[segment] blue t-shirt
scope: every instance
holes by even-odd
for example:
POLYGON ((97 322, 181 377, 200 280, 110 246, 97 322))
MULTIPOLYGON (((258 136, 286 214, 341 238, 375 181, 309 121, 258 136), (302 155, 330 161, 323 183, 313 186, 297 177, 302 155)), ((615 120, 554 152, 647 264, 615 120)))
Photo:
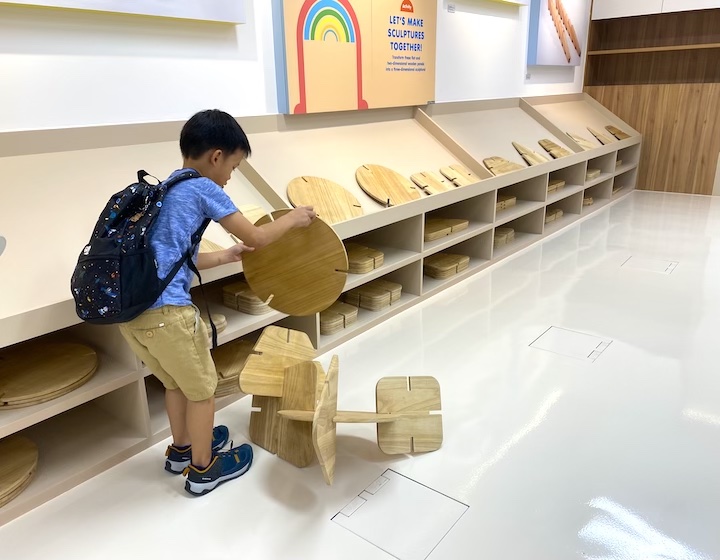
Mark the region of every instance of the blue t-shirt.
MULTIPOLYGON (((165 278, 174 265, 190 248, 192 234, 196 232, 206 218, 217 221, 238 211, 236 206, 222 188, 208 178, 202 177, 182 181, 168 190, 163 202, 163 207, 156 220, 150 239, 150 243, 155 253, 159 278, 165 278)), ((183 306, 191 304, 190 289, 194 274, 185 263, 157 301, 152 305, 151 309, 166 305, 183 306)), ((171 177, 187 169, 182 169, 171 173, 171 177)), ((197 248, 192 260, 197 261, 197 248)))

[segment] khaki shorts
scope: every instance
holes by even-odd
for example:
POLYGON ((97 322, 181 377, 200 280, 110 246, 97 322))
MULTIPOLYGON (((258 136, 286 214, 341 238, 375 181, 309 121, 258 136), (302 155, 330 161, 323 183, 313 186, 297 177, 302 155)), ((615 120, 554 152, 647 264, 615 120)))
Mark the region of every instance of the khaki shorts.
POLYGON ((133 320, 120 325, 120 331, 135 353, 166 388, 172 390, 179 389, 190 401, 203 401, 213 396, 217 385, 217 373, 210 351, 207 329, 195 306, 165 306, 146 311, 133 320))

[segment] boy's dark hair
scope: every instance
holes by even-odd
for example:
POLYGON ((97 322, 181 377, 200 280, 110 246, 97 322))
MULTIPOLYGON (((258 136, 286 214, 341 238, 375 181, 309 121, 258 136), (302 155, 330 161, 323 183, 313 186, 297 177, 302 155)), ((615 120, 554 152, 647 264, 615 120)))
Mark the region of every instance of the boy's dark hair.
POLYGON ((215 109, 198 112, 184 124, 180 137, 180 147, 183 157, 195 159, 200 157, 209 150, 219 149, 228 154, 232 154, 238 150, 243 151, 246 156, 250 156, 251 150, 248 138, 242 128, 232 116, 225 112, 215 109))

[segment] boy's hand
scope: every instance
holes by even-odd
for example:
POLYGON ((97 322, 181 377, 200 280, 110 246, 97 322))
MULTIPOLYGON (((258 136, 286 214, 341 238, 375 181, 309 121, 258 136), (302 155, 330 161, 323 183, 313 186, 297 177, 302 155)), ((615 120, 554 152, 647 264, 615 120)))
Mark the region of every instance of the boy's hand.
POLYGON ((316 218, 316 214, 314 211, 312 206, 299 206, 290 212, 290 215, 292 215, 295 227, 306 227, 310 225, 312 221, 316 218))
POLYGON ((237 244, 229 248, 224 251, 224 256, 223 260, 227 263, 238 262, 242 260, 242 253, 254 251, 254 248, 248 246, 241 242, 238 242, 237 244))

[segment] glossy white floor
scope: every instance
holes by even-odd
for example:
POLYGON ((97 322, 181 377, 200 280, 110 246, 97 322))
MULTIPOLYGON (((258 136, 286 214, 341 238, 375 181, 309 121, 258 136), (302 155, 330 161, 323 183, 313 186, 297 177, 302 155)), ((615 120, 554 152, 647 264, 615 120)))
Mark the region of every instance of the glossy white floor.
MULTIPOLYGON (((375 381, 385 375, 433 374, 441 381, 445 438, 441 451, 414 457, 386 457, 378 450, 372 425, 340 425, 335 485, 327 488, 317 465, 300 471, 258 448, 251 472, 201 499, 190 499, 182 489, 183 481, 162 471, 164 443, 136 457, 0 529, 0 557, 11 559, 183 558, 238 559, 386 560, 392 556, 332 521, 332 517, 389 467, 470 507, 430 555, 429 559, 558 560, 583 558, 629 560, 708 560, 720 557, 720 383, 716 345, 720 319, 720 199, 638 192, 507 262, 465 282, 340 347, 340 407, 348 410, 373 410, 375 381), (583 332, 613 342, 592 362, 528 346, 552 326, 583 332), (679 263, 669 275, 663 265, 649 270, 661 260, 679 263)), ((236 442, 247 436, 249 404, 246 399, 217 415, 230 427, 236 442)), ((413 528, 397 517, 394 529, 412 540, 413 528)))

